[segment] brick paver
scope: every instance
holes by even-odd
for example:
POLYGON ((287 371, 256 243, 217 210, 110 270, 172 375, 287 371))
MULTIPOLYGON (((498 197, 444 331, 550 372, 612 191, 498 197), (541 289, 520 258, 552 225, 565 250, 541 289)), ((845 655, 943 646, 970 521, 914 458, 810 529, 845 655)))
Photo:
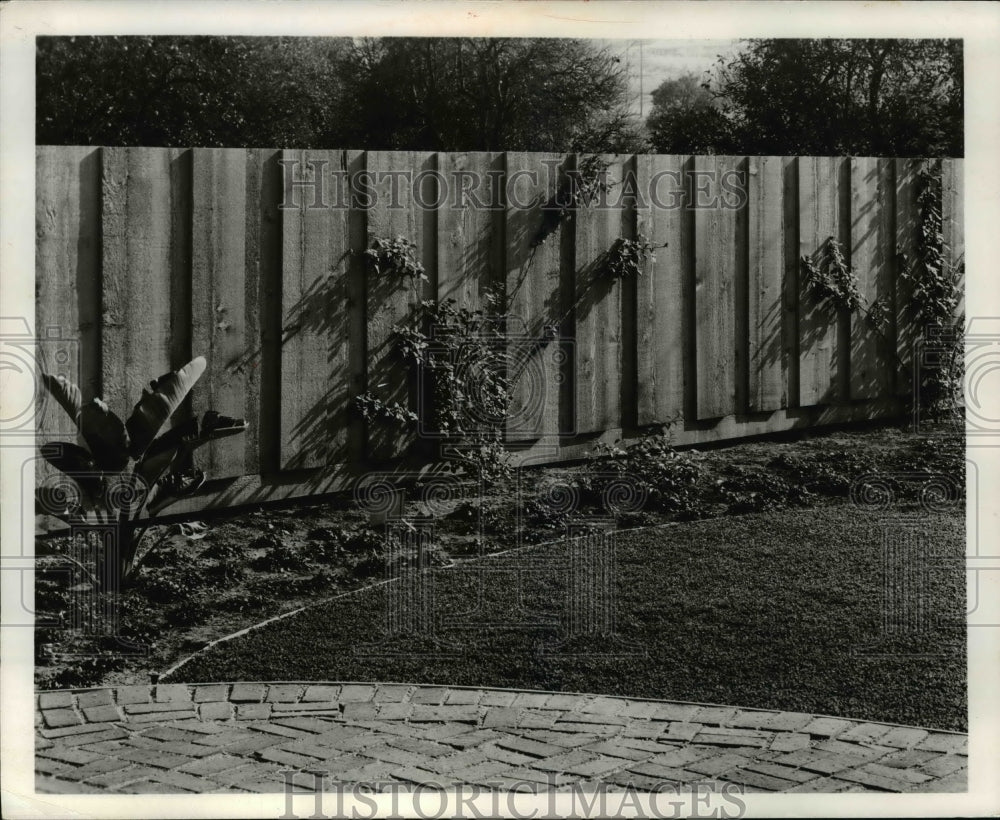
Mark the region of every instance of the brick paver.
POLYGON ((186 683, 39 693, 36 703, 36 790, 45 793, 281 793, 288 772, 309 789, 316 771, 327 782, 378 782, 447 787, 467 783, 535 791, 570 787, 650 790, 716 778, 751 792, 959 792, 967 789, 967 737, 963 734, 798 713, 587 695, 399 684, 319 682, 186 683))

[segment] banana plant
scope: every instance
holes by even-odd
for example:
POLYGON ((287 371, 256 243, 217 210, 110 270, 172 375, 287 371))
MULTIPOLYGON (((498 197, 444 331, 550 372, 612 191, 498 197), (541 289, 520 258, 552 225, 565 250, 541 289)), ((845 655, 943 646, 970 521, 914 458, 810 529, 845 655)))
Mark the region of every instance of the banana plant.
POLYGON ((199 356, 178 370, 155 379, 146 387, 125 423, 98 397, 84 405, 79 387, 63 376, 42 375, 44 386, 75 423, 87 447, 70 442, 51 442, 41 446, 42 457, 71 481, 57 490, 43 486, 38 497, 39 507, 72 526, 91 524, 114 528, 116 556, 103 556, 103 562, 114 561, 98 576, 104 578, 110 569, 123 584, 138 568, 139 545, 150 524, 145 523, 176 498, 194 493, 205 481, 204 472, 190 466, 193 450, 210 441, 244 432, 249 424, 244 420, 227 417, 211 410, 159 433, 207 368, 205 358, 199 356))

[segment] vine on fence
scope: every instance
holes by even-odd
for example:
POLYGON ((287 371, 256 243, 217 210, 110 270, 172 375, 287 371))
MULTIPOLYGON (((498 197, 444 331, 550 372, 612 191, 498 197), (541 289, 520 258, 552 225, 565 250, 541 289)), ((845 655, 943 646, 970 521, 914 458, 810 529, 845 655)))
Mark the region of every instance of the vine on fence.
POLYGON ((543 221, 532 243, 533 248, 543 244, 562 222, 571 218, 579 207, 591 205, 603 194, 608 192, 614 187, 614 183, 609 183, 607 177, 608 163, 599 155, 584 155, 579 161, 576 168, 567 172, 557 191, 543 207, 543 221))
POLYGON ((379 238, 374 241, 371 248, 364 251, 364 256, 370 270, 376 275, 386 275, 400 277, 408 277, 413 281, 419 280, 428 281, 423 264, 416 258, 416 244, 402 236, 392 238, 379 238))
POLYGON ((441 301, 427 300, 421 302, 411 324, 393 326, 393 334, 400 356, 416 372, 420 414, 395 402, 387 402, 376 393, 369 392, 355 398, 355 405, 367 421, 383 418, 408 426, 419 421, 424 432, 453 446, 488 481, 512 475, 510 458, 504 447, 502 438, 510 400, 506 367, 506 338, 502 323, 493 320, 481 311, 458 307, 454 299, 441 301))
POLYGON ((605 258, 604 271, 605 275, 612 279, 623 279, 636 278, 642 275, 647 263, 656 263, 655 249, 667 247, 667 243, 660 245, 655 245, 643 234, 639 233, 636 239, 618 238, 607 253, 605 258))
POLYGON ((964 260, 952 264, 948 260, 949 248, 944 238, 942 168, 940 160, 923 160, 917 170, 917 201, 920 219, 915 262, 911 263, 904 254, 898 254, 901 276, 910 282, 912 302, 916 312, 916 319, 923 327, 927 338, 933 337, 937 366, 926 366, 930 363, 923 361, 915 397, 924 415, 940 417, 956 412, 960 406, 964 376, 964 339, 961 332, 963 318, 958 312, 961 279, 964 272, 964 260))
POLYGON ((803 256, 801 260, 804 273, 805 286, 818 298, 830 302, 837 310, 855 314, 862 314, 876 331, 882 331, 888 321, 889 311, 888 305, 883 298, 869 302, 861 291, 857 273, 847 262, 840 242, 831 236, 824 242, 818 263, 808 256, 803 256))

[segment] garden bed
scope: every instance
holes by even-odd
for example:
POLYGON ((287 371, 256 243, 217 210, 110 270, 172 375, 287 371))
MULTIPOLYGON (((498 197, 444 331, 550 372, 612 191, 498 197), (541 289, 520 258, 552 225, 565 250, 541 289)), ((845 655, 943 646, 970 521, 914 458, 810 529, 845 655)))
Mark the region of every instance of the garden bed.
MULTIPOLYGON (((619 530, 737 515, 742 522, 785 509, 821 509, 846 503, 860 476, 934 474, 948 478, 957 489, 964 486, 964 450, 962 440, 943 435, 914 436, 893 427, 862 431, 815 433, 796 439, 744 443, 701 452, 673 450, 666 439, 652 437, 640 449, 580 465, 526 470, 520 479, 491 484, 481 498, 475 485, 435 501, 432 511, 413 491, 402 515, 415 524, 433 519, 434 535, 427 557, 431 566, 472 565, 489 555, 527 544, 557 540, 573 527, 602 526, 612 515, 619 530), (621 475, 648 478, 641 497, 609 511, 602 490, 621 475)), ((36 638, 36 683, 44 688, 148 681, 149 672, 164 670, 211 641, 276 615, 372 584, 386 577, 386 534, 348 496, 274 507, 239 510, 198 523, 156 528, 147 538, 151 548, 134 582, 116 606, 118 634, 147 649, 126 651, 108 635, 96 640, 69 626, 77 598, 60 571, 68 539, 53 538, 43 546, 55 555, 40 559, 35 608, 56 625, 38 627, 36 638)), ((758 546, 753 556, 760 565, 784 573, 785 557, 758 546)), ((962 521, 962 489, 942 499, 948 520, 962 521)), ((288 677, 279 653, 268 649, 269 676, 288 677)), ((906 481, 898 482, 898 503, 918 501, 906 481)), ((692 534, 691 549, 709 551, 710 545, 692 534)), ((679 614, 702 604, 681 597, 679 614)), ((826 530, 818 534, 833 546, 840 534, 826 530)), ((689 526, 670 530, 684 544, 689 526)), ((864 546, 873 561, 878 540, 864 546)), ((712 700, 708 689, 695 699, 712 700)), ((682 697, 677 691, 652 697, 682 697)), ((475 681, 500 686, 503 680, 475 681)), ((740 633, 734 620, 732 639, 740 633)), ((666 564, 657 572, 670 574, 666 564)))

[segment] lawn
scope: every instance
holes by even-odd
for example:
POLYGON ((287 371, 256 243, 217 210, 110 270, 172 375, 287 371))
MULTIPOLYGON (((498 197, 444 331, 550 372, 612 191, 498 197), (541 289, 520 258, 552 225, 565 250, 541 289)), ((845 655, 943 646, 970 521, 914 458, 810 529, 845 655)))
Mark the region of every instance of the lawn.
POLYGON ((966 730, 964 506, 960 501, 927 512, 913 505, 885 513, 848 504, 723 517, 617 533, 615 570, 609 581, 615 621, 612 637, 567 636, 563 628, 568 599, 569 544, 541 545, 433 571, 435 636, 386 637, 391 586, 369 588, 316 606, 204 652, 179 669, 174 680, 380 680, 580 691, 803 711, 956 730, 966 730), (926 578, 921 604, 937 619, 923 630, 894 634, 883 629, 885 569, 884 531, 908 554, 909 576, 926 578), (932 554, 920 554, 900 540, 902 519, 910 520, 932 554))

